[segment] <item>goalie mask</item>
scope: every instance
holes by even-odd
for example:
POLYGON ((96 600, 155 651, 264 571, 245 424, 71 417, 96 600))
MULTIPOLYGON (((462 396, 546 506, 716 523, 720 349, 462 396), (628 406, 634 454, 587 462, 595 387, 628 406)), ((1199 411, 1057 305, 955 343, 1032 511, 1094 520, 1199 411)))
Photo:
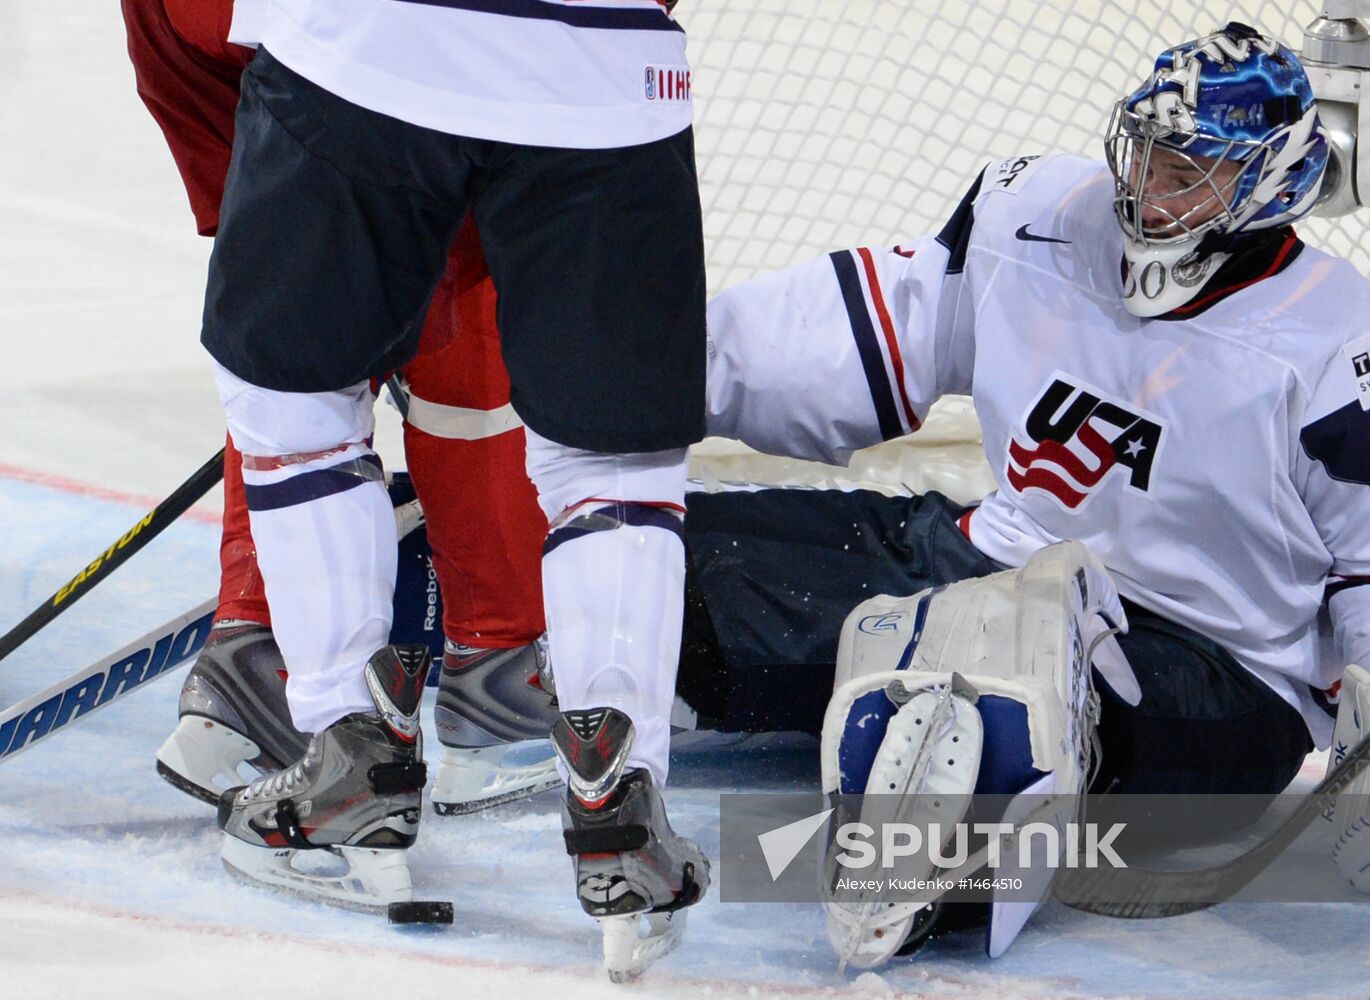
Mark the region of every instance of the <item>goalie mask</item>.
POLYGON ((1244 234, 1289 224, 1313 210, 1328 157, 1328 145, 1308 78, 1294 53, 1272 39, 1234 21, 1218 32, 1167 50, 1157 59, 1153 74, 1142 86, 1116 103, 1106 138, 1106 156, 1115 181, 1115 211, 1126 240, 1124 298, 1128 311, 1143 317, 1161 316, 1193 299, 1229 255, 1235 241, 1244 234))

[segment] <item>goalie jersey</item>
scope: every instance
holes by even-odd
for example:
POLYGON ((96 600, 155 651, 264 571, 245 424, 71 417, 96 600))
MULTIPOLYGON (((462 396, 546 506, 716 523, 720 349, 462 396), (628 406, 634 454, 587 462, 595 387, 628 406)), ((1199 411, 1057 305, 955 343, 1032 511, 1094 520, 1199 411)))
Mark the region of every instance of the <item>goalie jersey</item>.
POLYGON ((947 393, 971 394, 997 487, 960 525, 977 549, 1013 567, 1044 546, 1067 538, 1082 541, 1104 561, 1125 598, 1214 639, 1303 713, 1319 746, 1332 731, 1324 695, 1347 661, 1370 662, 1370 577, 1370 284, 1349 264, 1304 245, 1289 227, 1261 235, 1251 251, 1234 256, 1196 299, 1164 317, 1140 320, 1123 307, 1122 236, 1113 214, 1113 180, 1104 165, 1076 157, 1022 157, 987 166, 940 233, 890 248, 844 251, 733 287, 710 304, 709 430, 774 454, 845 464, 852 451, 916 431, 935 400, 947 393), (1326 602, 1334 631, 1319 628, 1319 612, 1326 602))

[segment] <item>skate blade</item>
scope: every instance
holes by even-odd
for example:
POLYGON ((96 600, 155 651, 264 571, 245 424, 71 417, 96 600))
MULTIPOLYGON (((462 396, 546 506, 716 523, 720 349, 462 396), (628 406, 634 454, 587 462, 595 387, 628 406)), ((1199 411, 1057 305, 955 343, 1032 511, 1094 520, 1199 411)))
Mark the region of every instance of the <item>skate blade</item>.
POLYGON ((445 748, 431 793, 434 811, 443 816, 470 814, 561 787, 562 781, 556 769, 555 757, 549 755, 545 760, 509 766, 504 764, 506 746, 474 749, 445 748))
MULTIPOLYGON (((245 783, 238 767, 260 755, 261 751, 256 743, 224 724, 200 715, 186 715, 181 717, 176 728, 155 754, 158 773, 178 790, 215 805, 223 791, 245 783)), ((251 768, 254 776, 258 770, 251 768)))
POLYGON ((387 913, 391 903, 413 903, 412 882, 404 850, 337 847, 300 852, 295 849, 254 846, 225 833, 221 853, 222 864, 229 873, 242 881, 346 909, 375 913, 387 913), (313 866, 342 867, 341 871, 308 871, 295 866, 297 855, 313 866))
POLYGON ((686 925, 687 910, 681 909, 672 912, 639 914, 597 918, 603 932, 604 964, 610 981, 617 984, 626 983, 638 977, 650 966, 676 949, 683 939, 686 925))

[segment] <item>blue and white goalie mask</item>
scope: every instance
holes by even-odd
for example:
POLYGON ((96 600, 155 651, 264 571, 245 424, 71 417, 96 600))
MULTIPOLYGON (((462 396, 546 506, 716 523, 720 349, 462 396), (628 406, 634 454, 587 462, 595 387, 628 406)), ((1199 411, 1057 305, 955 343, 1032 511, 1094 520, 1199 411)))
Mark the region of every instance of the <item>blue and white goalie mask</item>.
POLYGON ((1218 32, 1162 52, 1148 81, 1116 103, 1106 138, 1107 159, 1115 181, 1115 212, 1125 237, 1126 277, 1123 297, 1130 312, 1143 317, 1163 315, 1193 299, 1229 254, 1238 236, 1286 225, 1310 213, 1317 200, 1328 156, 1328 145, 1308 78, 1295 53, 1272 39, 1234 21, 1218 32))

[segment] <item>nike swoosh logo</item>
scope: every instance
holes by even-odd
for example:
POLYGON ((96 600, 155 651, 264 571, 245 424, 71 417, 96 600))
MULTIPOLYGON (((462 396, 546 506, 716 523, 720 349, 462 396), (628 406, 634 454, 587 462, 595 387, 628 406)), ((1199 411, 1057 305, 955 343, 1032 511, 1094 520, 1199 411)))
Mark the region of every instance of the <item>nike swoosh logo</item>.
POLYGON ((1069 244, 1073 242, 1067 240, 1037 235, 1029 233, 1027 224, 1023 224, 1015 233, 1016 238, 1022 241, 1027 241, 1051 243, 1064 244, 1069 244))

